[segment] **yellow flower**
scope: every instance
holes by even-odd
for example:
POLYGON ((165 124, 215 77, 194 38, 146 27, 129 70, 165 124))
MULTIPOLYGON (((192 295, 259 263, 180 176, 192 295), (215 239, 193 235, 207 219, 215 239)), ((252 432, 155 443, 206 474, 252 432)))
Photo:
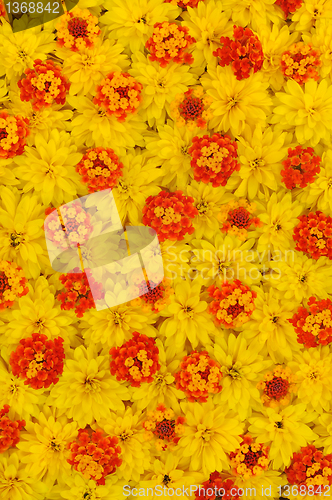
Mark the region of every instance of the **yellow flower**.
POLYGON ((320 74, 322 78, 330 75, 332 68, 332 30, 331 21, 324 18, 320 18, 315 22, 315 26, 310 33, 303 33, 302 36, 303 39, 306 44, 311 44, 314 49, 319 49, 320 53, 320 58, 322 62, 322 66, 320 68, 320 74))
POLYGON ((68 456, 66 447, 68 443, 74 440, 77 434, 77 422, 69 422, 66 416, 58 416, 57 412, 46 406, 42 410, 35 421, 26 422, 26 431, 22 431, 18 445, 19 455, 23 463, 27 464, 26 469, 27 474, 42 480, 47 486, 51 487, 57 478, 59 480, 70 473, 70 466, 67 460, 68 456))
POLYGON ((271 490, 271 497, 275 498, 279 497, 279 487, 286 484, 286 478, 281 475, 280 471, 273 470, 269 469, 270 470, 263 471, 261 474, 248 477, 235 476, 231 476, 231 479, 234 480, 235 485, 239 488, 243 488, 245 493, 246 500, 265 500, 267 495, 265 495, 266 488, 269 496, 271 490), (254 494, 250 493, 254 491, 254 494))
POLYGON ((43 500, 47 492, 47 488, 45 484, 28 475, 23 464, 20 461, 17 452, 12 452, 9 457, 1 453, 0 460, 0 494, 2 500, 43 500))
POLYGON ((282 13, 280 12, 273 6, 274 2, 273 0, 255 0, 251 1, 245 0, 224 0, 222 4, 225 11, 231 10, 232 20, 235 24, 242 26, 250 25, 254 30, 258 30, 259 26, 266 25, 271 21, 278 26, 282 24, 282 13))
POLYGON ((81 160, 82 154, 77 152, 76 146, 72 144, 72 140, 69 134, 63 131, 53 130, 49 132, 47 140, 39 133, 35 135, 35 148, 30 147, 26 147, 23 155, 15 157, 14 161, 19 166, 13 170, 23 185, 23 193, 33 191, 45 206, 51 204, 58 206, 70 201, 78 195, 87 194, 85 186, 82 185, 79 174, 75 171, 75 167, 81 160))
POLYGON ((118 480, 115 474, 106 476, 105 479, 105 485, 98 485, 96 481, 92 479, 85 479, 81 473, 73 471, 72 476, 65 476, 65 483, 59 482, 52 489, 48 495, 47 500, 76 500, 80 499, 85 500, 118 500, 123 494, 123 488, 127 483, 123 480, 118 480))
POLYGON ((0 181, 2 185, 17 185, 19 182, 16 178, 12 170, 13 165, 13 160, 11 159, 0 159, 0 181))
POLYGON ((328 79, 323 79, 318 83, 312 79, 307 82, 301 87, 298 83, 289 78, 284 88, 285 92, 276 92, 276 103, 280 105, 274 106, 271 122, 278 124, 276 129, 295 131, 296 140, 301 144, 316 146, 321 139, 329 141, 332 128, 332 87, 328 79))
POLYGON ((316 425, 313 429, 319 436, 317 440, 313 443, 316 447, 323 448, 324 454, 328 454, 332 453, 332 413, 322 413, 316 421, 316 425))
POLYGON ((192 74, 188 65, 180 65, 176 63, 169 64, 166 68, 162 68, 158 62, 152 62, 145 56, 138 51, 133 57, 132 69, 129 72, 137 81, 143 84, 142 97, 142 103, 139 110, 139 114, 151 127, 156 124, 164 124, 166 117, 166 112, 170 115, 170 105, 177 94, 182 93, 188 90, 188 86, 196 83, 197 77, 192 74))
POLYGON ((246 323, 243 334, 246 339, 251 342, 257 339, 259 343, 258 351, 262 354, 269 355, 275 363, 281 363, 285 360, 291 360, 294 352, 299 351, 300 347, 296 339, 293 326, 287 321, 293 316, 294 310, 294 301, 290 301, 278 296, 278 292, 272 288, 267 292, 260 288, 257 291, 257 296, 255 300, 255 309, 252 314, 248 323, 246 323))
POLYGON ((224 338, 217 337, 214 347, 208 347, 209 354, 219 362, 222 368, 223 377, 221 381, 222 385, 222 391, 213 398, 214 403, 222 407, 226 405, 229 409, 237 412, 241 420, 244 420, 251 415, 251 409, 254 403, 259 403, 260 399, 260 395, 256 386, 261 376, 261 372, 272 365, 272 361, 268 359, 264 359, 262 355, 258 354, 259 350, 256 342, 249 343, 241 333, 238 337, 231 333, 228 337, 224 338))
POLYGON ((316 26, 316 22, 320 20, 326 20, 329 24, 332 17, 332 6, 330 0, 304 0, 300 8, 296 10, 292 17, 293 22, 291 27, 293 31, 294 30, 301 32, 310 31, 311 28, 316 26))
POLYGON ((98 422, 98 424, 108 435, 117 436, 122 452, 121 456, 122 462, 121 466, 117 468, 116 474, 119 479, 139 481, 140 477, 149 466, 151 461, 150 452, 150 443, 144 439, 145 430, 142 425, 144 418, 143 414, 134 407, 125 408, 127 409, 116 413, 112 412, 107 416, 107 420, 98 422))
POLYGON ((332 382, 332 362, 330 354, 329 346, 321 346, 317 348, 306 350, 302 353, 298 353, 294 354, 293 361, 289 362, 289 366, 297 377, 297 382, 298 388, 297 395, 299 402, 303 403, 307 406, 308 410, 314 410, 320 413, 330 411, 331 392, 332 382))
POLYGON ((3 259, 16 262, 23 270, 27 278, 38 278, 41 269, 49 268, 49 260, 46 254, 45 239, 43 229, 43 224, 45 215, 44 210, 38 202, 37 197, 26 194, 20 195, 19 191, 15 188, 12 189, 2 186, 0 192, 1 196, 0 213, 0 258, 3 259))
POLYGON ((168 318, 164 321, 159 330, 161 335, 165 335, 166 339, 165 346, 171 346, 176 349, 182 349, 187 338, 191 344, 194 350, 200 342, 204 346, 211 344, 210 335, 216 334, 216 328, 211 317, 207 311, 208 304, 204 300, 200 300, 201 284, 192 284, 187 280, 173 284, 175 292, 171 299, 170 304, 160 312, 161 316, 168 318))
POLYGON ((128 47, 132 53, 139 53, 142 49, 148 39, 152 34, 155 23, 167 21, 173 21, 179 15, 180 11, 178 7, 168 3, 164 3, 163 0, 105 0, 102 5, 108 10, 100 19, 101 24, 108 26, 110 30, 109 36, 119 41, 124 47, 128 47))
POLYGON ((307 425, 315 418, 315 413, 307 413, 305 404, 298 404, 296 405, 290 405, 283 409, 264 408, 261 413, 249 418, 250 425, 248 430, 256 439, 260 443, 267 443, 270 447, 269 457, 273 460, 272 464, 274 470, 281 469, 290 465, 292 454, 302 446, 305 446, 319 436, 307 425))
POLYGON ((228 458, 226 454, 231 452, 238 448, 241 441, 240 435, 243 431, 243 426, 235 412, 226 410, 224 407, 214 405, 211 400, 204 404, 184 402, 180 404, 182 411, 186 418, 186 423, 184 435, 180 440, 178 444, 179 455, 187 458, 189 462, 189 470, 198 471, 202 471, 206 477, 216 470, 227 470, 230 468, 228 458))
POLYGON ((216 70, 210 68, 201 78, 201 82, 208 95, 212 97, 213 101, 210 107, 213 112, 214 116, 208 124, 214 131, 230 132, 235 136, 241 134, 247 124, 253 127, 259 125, 265 126, 267 114, 270 112, 272 101, 267 92, 268 82, 263 82, 260 73, 253 74, 248 78, 242 81, 237 80, 230 66, 223 68, 219 64, 216 70))
POLYGON ((78 424, 82 428, 92 423, 94 419, 106 418, 110 410, 120 410, 124 408, 123 400, 128 400, 130 396, 126 387, 122 384, 118 383, 110 373, 108 356, 98 356, 94 346, 90 345, 88 349, 82 346, 76 348, 73 353, 73 360, 67 356, 63 373, 58 383, 52 388, 49 399, 48 404, 62 409, 66 409, 66 414, 68 418, 73 418, 78 424))

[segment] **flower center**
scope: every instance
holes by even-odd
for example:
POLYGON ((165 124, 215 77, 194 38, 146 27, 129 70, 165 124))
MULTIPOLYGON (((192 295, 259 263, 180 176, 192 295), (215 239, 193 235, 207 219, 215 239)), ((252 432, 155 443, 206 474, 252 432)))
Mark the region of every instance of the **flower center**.
POLYGON ((264 393, 270 398, 272 398, 276 400, 279 400, 283 398, 288 394, 289 386, 289 381, 280 377, 275 377, 271 380, 265 382, 265 386, 264 393))
POLYGON ((203 101, 200 97, 187 96, 184 100, 179 106, 179 111, 181 116, 187 121, 196 120, 202 116, 204 109, 203 101))
POLYGON ((12 234, 11 232, 10 238, 11 242, 10 245, 15 248, 19 246, 22 242, 24 238, 22 233, 13 232, 12 234))
POLYGON ((169 475, 164 475, 163 482, 164 485, 167 486, 168 486, 168 485, 171 481, 171 477, 170 479, 169 475))
POLYGON ((119 437, 121 441, 125 441, 129 439, 133 435, 133 431, 129 430, 122 432, 120 436, 119 437))
POLYGON ((197 209, 200 215, 202 215, 206 214, 207 211, 208 213, 209 205, 206 201, 201 200, 196 206, 197 209))
POLYGON ((57 452, 61 451, 61 445, 58 444, 55 440, 55 438, 51 438, 53 439, 51 440, 49 446, 52 451, 57 452))
POLYGON ((235 225, 236 227, 241 228, 247 229, 250 227, 251 223, 250 218, 250 214, 245 208, 241 207, 240 208, 233 210, 228 213, 229 218, 229 222, 231 225, 235 225))
POLYGON ((74 17, 68 21, 68 30, 71 35, 75 38, 83 38, 87 37, 88 33, 87 29, 88 25, 87 21, 83 19, 78 17, 74 17))
POLYGON ((275 324, 276 324, 279 318, 277 317, 279 316, 274 316, 271 318, 271 322, 275 324))
POLYGON ((282 429, 283 427, 283 423, 282 421, 279 421, 275 422, 274 426, 277 428, 282 429))
POLYGON ((174 437, 175 421, 176 420, 169 420, 164 418, 161 422, 157 422, 155 428, 155 434, 157 434, 160 440, 161 439, 169 439, 173 437, 174 437))
POLYGON ((193 317, 193 310, 192 308, 188 306, 184 306, 183 309, 183 310, 186 314, 188 317, 192 319, 193 317))
POLYGON ((241 379, 241 374, 238 369, 233 366, 229 369, 227 369, 226 374, 232 378, 232 379, 236 380, 241 379))
POLYGON ((261 167, 265 164, 264 160, 261 158, 257 158, 254 160, 249 162, 249 163, 251 170, 255 170, 261 167))
POLYGON ((114 324, 119 325, 121 325, 123 321, 122 315, 118 312, 116 311, 112 311, 111 314, 113 317, 114 324))
POLYGON ((85 387, 84 385, 85 392, 89 393, 93 393, 100 392, 100 390, 101 390, 99 381, 95 379, 87 377, 85 380, 85 387))
POLYGON ((307 276, 305 275, 301 275, 300 277, 299 275, 299 280, 301 283, 305 283, 306 279, 307 281, 307 276))
POLYGON ((0 131, 0 142, 3 139, 7 138, 8 134, 6 130, 7 129, 1 128, 0 131))
POLYGON ((83 500, 91 500, 92 498, 92 490, 90 489, 88 490, 86 490, 83 495, 83 500))
POLYGON ((121 179, 119 179, 117 186, 118 190, 121 192, 127 192, 128 190, 129 189, 127 184, 121 179))

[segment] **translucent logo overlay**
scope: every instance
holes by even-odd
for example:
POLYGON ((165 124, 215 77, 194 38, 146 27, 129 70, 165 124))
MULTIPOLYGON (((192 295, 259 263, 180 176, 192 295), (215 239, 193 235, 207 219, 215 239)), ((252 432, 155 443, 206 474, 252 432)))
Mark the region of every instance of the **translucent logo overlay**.
POLYGON ((164 277, 163 262, 158 238, 156 232, 151 228, 144 226, 130 226, 123 228, 111 189, 107 189, 80 198, 60 207, 49 214, 45 219, 44 228, 48 252, 52 268, 56 271, 63 273, 86 273, 97 310, 103 310, 127 302, 147 293, 160 284, 164 277))

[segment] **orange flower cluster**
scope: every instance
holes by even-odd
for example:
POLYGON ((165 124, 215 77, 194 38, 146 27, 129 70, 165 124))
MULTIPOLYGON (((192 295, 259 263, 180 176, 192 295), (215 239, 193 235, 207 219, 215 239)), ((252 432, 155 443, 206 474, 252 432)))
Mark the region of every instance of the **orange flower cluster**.
POLYGON ((130 383, 131 387, 138 387, 145 382, 152 382, 154 373, 159 370, 160 366, 158 359, 159 355, 159 351, 155 343, 155 340, 137 332, 133 332, 131 339, 119 347, 112 347, 109 352, 111 358, 110 366, 111 374, 116 376, 117 380, 124 380, 130 383))
POLYGON ((200 1, 205 1, 203 0, 163 0, 167 3, 171 3, 175 5, 177 5, 184 10, 187 10, 187 6, 188 7, 194 8, 197 7, 200 1))
POLYGON ((26 424, 25 420, 21 420, 13 421, 9 419, 6 415, 10 411, 10 406, 6 403, 0 411, 0 453, 2 453, 9 449, 12 445, 14 448, 20 439, 20 432, 26 424))
POLYGON ((183 425, 185 421, 184 417, 180 416, 175 419, 174 411, 171 409, 167 409, 163 404, 159 404, 154 411, 147 411, 147 420, 144 421, 142 425, 146 431, 146 439, 151 439, 155 435, 158 439, 155 444, 158 451, 163 451, 173 445, 176 445, 180 439, 180 435, 185 431, 183 425))
POLYGON ((216 133, 211 136, 205 135, 202 137, 194 137, 192 141, 192 145, 187 152, 192 156, 191 165, 194 171, 194 180, 206 183, 212 183, 213 187, 225 186, 232 173, 240 170, 240 164, 237 159, 237 144, 227 135, 223 135, 216 133))
POLYGON ((332 301, 329 299, 318 300, 313 296, 308 299, 308 309, 304 307, 300 306, 297 311, 289 321, 294 327, 295 331, 297 334, 297 341, 302 344, 307 348, 314 347, 321 345, 329 345, 332 341, 332 301))
POLYGON ((285 405, 289 403, 291 398, 291 393, 296 392, 296 387, 294 383, 295 377, 292 373, 289 367, 283 368, 279 365, 272 372, 270 371, 265 374, 264 380, 258 383, 257 388, 263 391, 262 398, 262 402, 267 406, 276 407, 280 404, 285 405))
POLYGON ((230 65, 238 81, 250 77, 251 70, 255 73, 262 68, 264 57, 261 43, 257 36, 249 28, 245 28, 234 25, 233 28, 233 34, 234 40, 232 40, 228 37, 221 37, 219 42, 223 45, 213 52, 213 55, 219 58, 219 64, 223 67, 230 65))
POLYGON ((306 45, 302 42, 299 42, 292 45, 289 50, 285 51, 282 55, 280 65, 281 63, 281 70, 286 77, 291 78, 301 85, 308 81, 311 78, 317 81, 319 78, 319 74, 316 69, 322 65, 320 58, 320 51, 312 48, 310 44, 306 45))
POLYGON ((78 272, 79 268, 75 268, 73 273, 68 273, 60 275, 59 279, 64 286, 65 286, 66 292, 62 292, 57 295, 57 300, 61 301, 61 310, 68 310, 75 309, 75 313, 78 318, 81 318, 88 309, 95 308, 95 300, 99 300, 104 298, 104 293, 102 284, 95 281, 90 270, 86 269, 84 273, 78 272))
MULTIPOLYGON (((155 284, 152 280, 148 281, 148 285, 145 280, 135 285, 137 288, 136 296, 137 294, 138 298, 132 301, 132 305, 141 307, 143 311, 150 310, 157 313, 164 309, 170 301, 169 299, 172 294, 174 294, 174 290, 165 278, 159 285, 155 286, 155 284)), ((158 278, 156 275, 156 282, 158 278)))
POLYGON ((207 290, 210 296, 213 297, 213 301, 209 305, 208 312, 213 315, 217 324, 222 325, 227 328, 234 328, 242 325, 249 320, 255 308, 254 300, 257 296, 256 291, 251 291, 249 287, 243 284, 240 280, 237 279, 230 283, 226 280, 222 285, 220 289, 212 284, 207 290))
POLYGON ((218 394, 222 389, 221 381, 222 377, 221 366, 218 362, 210 358, 210 357, 206 351, 199 352, 195 350, 188 355, 184 357, 180 367, 180 371, 175 374, 176 388, 182 390, 186 395, 189 402, 207 402, 209 394, 218 394))
POLYGON ((286 20, 288 16, 288 15, 293 13, 297 10, 302 6, 303 0, 276 0, 274 4, 280 6, 284 13, 285 17, 286 20))
POLYGON ((96 95, 93 100, 93 102, 105 111, 108 116, 114 115, 120 123, 121 122, 125 121, 128 115, 135 113, 141 101, 141 92, 143 87, 141 83, 137 82, 129 73, 116 71, 109 74, 106 78, 102 80, 101 84, 96 87, 96 95))
POLYGON ((212 473, 207 481, 203 482, 202 486, 195 491, 195 497, 201 500, 239 500, 241 496, 239 494, 239 488, 235 484, 233 480, 229 478, 224 480, 219 472, 216 471, 212 473))
POLYGON ((34 110, 39 110, 50 105, 54 102, 63 105, 66 101, 66 93, 69 89, 71 84, 68 81, 66 77, 62 75, 61 66, 54 64, 50 59, 43 63, 40 59, 34 60, 33 69, 28 68, 24 71, 26 76, 21 78, 17 83, 20 90, 20 97, 22 101, 30 101, 34 110))
POLYGON ((47 237, 58 246, 64 248, 68 248, 68 246, 77 245, 88 239, 93 229, 91 222, 91 215, 85 211, 79 202, 70 204, 70 206, 65 205, 61 207, 61 222, 59 218, 58 213, 55 209, 48 209, 45 211, 46 215, 51 214, 46 223, 45 224, 45 232, 47 233, 47 237))
POLYGON ((256 205, 253 203, 250 204, 245 198, 238 201, 232 201, 221 207, 221 211, 218 215, 218 220, 223 223, 221 231, 237 237, 243 241, 247 239, 248 230, 252 226, 261 227, 263 224, 261 220, 257 217, 253 217, 252 214, 256 209, 256 205))
POLYGON ((322 486, 332 484, 332 454, 324 456, 322 452, 317 450, 317 448, 313 445, 307 445, 306 447, 302 447, 300 452, 294 453, 292 457, 292 463, 285 470, 289 484, 295 484, 300 486, 299 491, 301 496, 307 494, 312 497, 315 494, 321 495, 326 490, 322 489, 322 486))
POLYGON ((185 27, 165 21, 165 22, 155 24, 153 34, 147 41, 145 46, 151 53, 149 57, 150 61, 157 61, 161 67, 165 67, 172 61, 179 64, 183 63, 192 64, 194 60, 191 54, 186 51, 195 41, 195 39, 189 35, 189 29, 185 27))
POLYGON ((27 294, 29 290, 27 286, 27 280, 24 275, 23 270, 16 263, 3 260, 0 260, 0 310, 8 308, 12 306, 17 298, 23 296, 27 294))
POLYGON ((120 161, 118 157, 111 148, 97 147, 88 149, 80 162, 76 167, 76 171, 82 176, 82 182, 88 185, 89 194, 90 193, 114 187, 119 179, 122 175, 123 164, 120 161))
POLYGON ((57 31, 57 45, 71 50, 75 52, 87 48, 93 48, 95 42, 101 32, 98 26, 98 18, 90 13, 87 9, 80 10, 76 7, 73 11, 67 12, 62 16, 60 18, 60 23, 58 23, 56 27, 57 31))
POLYGON ((70 458, 66 460, 73 466, 75 470, 81 473, 86 480, 93 479, 99 485, 105 485, 105 477, 110 474, 114 473, 117 468, 122 464, 122 460, 118 457, 121 453, 121 448, 118 444, 118 438, 114 436, 104 436, 104 432, 99 429, 91 433, 89 429, 79 429, 77 442, 68 443, 67 447, 70 451, 70 458))
POLYGON ((1 0, 0 1, 0 17, 6 17, 6 10, 4 4, 5 3, 1 0))
POLYGON ((188 126, 187 127, 190 131, 196 127, 203 129, 206 129, 207 123, 213 116, 209 108, 213 98, 204 94, 203 90, 201 88, 191 89, 182 94, 179 94, 170 106, 172 115, 178 127, 188 126))
POLYGON ((230 462, 233 469, 233 474, 247 477, 260 475, 264 471, 268 469, 269 459, 268 460, 269 447, 259 443, 255 443, 252 437, 248 435, 242 437, 242 441, 240 444, 240 448, 235 451, 230 453, 230 462))
POLYGON ((8 159, 22 154, 26 143, 26 139, 30 133, 28 128, 29 122, 28 118, 24 118, 19 116, 10 116, 7 111, 2 111, 0 114, 0 159, 8 159))
POLYGON ((49 340, 46 335, 33 333, 32 337, 21 339, 20 343, 16 350, 11 353, 10 358, 10 363, 13 374, 25 380, 23 384, 31 386, 33 389, 47 388, 52 384, 56 384, 63 371, 63 360, 65 356, 63 346, 63 339, 59 337, 53 340, 49 340))
POLYGON ((311 212, 307 215, 303 215, 297 218, 301 221, 294 229, 293 238, 297 243, 295 249, 301 251, 310 255, 312 259, 317 259, 322 256, 327 256, 331 261, 332 257, 332 217, 326 215, 319 211, 315 212, 316 213, 311 212))
POLYGON ((304 148, 299 145, 295 149, 289 148, 288 151, 288 157, 282 163, 284 168, 281 172, 282 181, 288 189, 292 189, 296 187, 303 188, 307 186, 310 183, 314 182, 316 174, 320 173, 320 168, 321 158, 317 155, 314 154, 314 149, 310 147, 304 148))
POLYGON ((149 196, 146 200, 146 204, 143 208, 143 224, 151 227, 156 230, 160 243, 167 239, 181 241, 186 234, 192 234, 194 231, 191 220, 199 213, 193 204, 195 199, 188 196, 184 196, 181 191, 171 192, 161 191, 157 196, 149 196))

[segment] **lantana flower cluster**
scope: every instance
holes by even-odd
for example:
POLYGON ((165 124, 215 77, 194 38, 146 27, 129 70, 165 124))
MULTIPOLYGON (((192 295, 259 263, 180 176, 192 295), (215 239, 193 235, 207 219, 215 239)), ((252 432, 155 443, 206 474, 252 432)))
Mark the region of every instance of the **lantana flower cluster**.
POLYGON ((167 66, 172 61, 179 64, 184 63, 192 64, 194 60, 192 56, 188 51, 190 47, 196 40, 188 34, 188 28, 179 26, 175 23, 165 22, 161 23, 155 23, 153 33, 146 43, 146 48, 150 51, 151 55, 149 57, 151 61, 157 61, 162 68, 167 66))
POLYGON ((14 421, 10 419, 7 415, 10 409, 9 405, 5 405, 0 411, 0 453, 3 453, 11 447, 15 447, 20 439, 20 431, 25 427, 26 423, 24 420, 18 420, 14 421))
POLYGON ((332 341, 332 301, 328 299, 317 300, 317 297, 311 296, 308 301, 307 307, 300 306, 295 314, 288 320, 294 327, 294 329, 297 334, 297 340, 307 348, 314 347, 321 345, 329 345, 332 341))
POLYGON ((254 440, 249 434, 243 437, 239 449, 238 449, 230 454, 230 461, 231 465, 234 469, 234 473, 237 475, 243 475, 244 477, 257 476, 261 475, 264 470, 267 470, 269 464, 269 460, 268 456, 269 452, 269 447, 267 447, 262 444, 254 442, 254 440))
POLYGON ((257 384, 258 389, 262 390, 262 394, 261 399, 264 405, 271 407, 278 407, 278 405, 288 405, 293 395, 296 391, 296 376, 294 375, 289 367, 284 368, 280 365, 264 375, 264 379, 257 384))
POLYGON ((92 148, 88 149, 80 162, 76 167, 76 171, 82 176, 82 180, 88 187, 89 193, 97 192, 101 190, 115 187, 118 180, 122 175, 123 164, 120 162, 119 158, 111 148, 105 148, 100 147, 96 148, 92 148))
POLYGON ((302 146, 298 146, 294 149, 290 148, 288 150, 288 156, 282 163, 284 168, 281 171, 282 180, 288 189, 292 189, 296 187, 303 188, 308 186, 308 184, 313 183, 317 175, 320 171, 321 158, 314 153, 314 149, 310 147, 304 149, 302 146))
POLYGON ((24 117, 11 115, 6 111, 0 111, 0 159, 7 159, 12 158, 23 153, 27 138, 29 134, 29 119, 24 117))
POLYGON ((172 116, 176 122, 177 126, 181 128, 185 126, 189 129, 194 129, 196 126, 204 130, 207 126, 208 121, 213 117, 212 113, 210 109, 211 99, 208 95, 204 95, 202 88, 191 89, 182 94, 178 94, 170 106, 172 116))
POLYGON ((91 216, 89 212, 85 210, 79 202, 77 202, 68 207, 66 205, 62 206, 60 214, 56 210, 52 209, 45 214, 49 216, 45 225, 45 230, 48 238, 58 246, 64 248, 68 248, 68 245, 78 245, 88 239, 93 229, 91 222, 91 216))
POLYGON ((289 484, 295 484, 299 486, 299 491, 312 496, 319 493, 325 485, 332 485, 332 454, 325 455, 313 445, 309 445, 305 447, 302 447, 299 452, 294 453, 291 465, 285 470, 289 484))
POLYGON ((222 206, 219 214, 218 215, 218 220, 224 223, 221 228, 221 231, 237 237, 242 241, 246 240, 248 232, 252 226, 258 227, 262 227, 263 225, 262 221, 257 217, 252 216, 256 209, 256 205, 254 203, 250 203, 245 199, 240 199, 242 200, 229 202, 228 204, 222 206))
POLYGON ((58 46, 77 52, 86 48, 92 48, 101 32, 98 26, 98 18, 92 14, 88 9, 80 9, 76 7, 69 12, 67 12, 60 18, 60 22, 56 25, 57 33, 57 42, 58 46))
POLYGON ((300 42, 291 46, 290 49, 284 52, 281 59, 281 65, 283 73, 286 77, 291 78, 301 85, 308 81, 310 77, 315 80, 319 80, 319 72, 316 70, 321 66, 320 51, 313 49, 311 45, 306 45, 300 42))
POLYGON ((174 411, 165 407, 165 406, 161 404, 157 406, 155 411, 151 411, 147 413, 147 420, 143 422, 143 426, 146 431, 145 435, 146 439, 157 438, 155 445, 158 451, 164 451, 168 448, 178 444, 181 436, 184 432, 185 417, 181 416, 175 417, 174 411))
POLYGON ((321 256, 327 256, 331 261, 332 257, 332 216, 327 216, 318 210, 316 213, 311 212, 307 215, 303 215, 299 217, 300 223, 295 227, 293 237, 295 242, 297 242, 296 249, 310 255, 313 259, 317 259, 321 256))
POLYGON ((61 291, 57 296, 57 300, 61 303, 61 310, 70 310, 75 309, 75 313, 78 318, 81 318, 88 309, 95 308, 95 301, 100 300, 104 298, 104 292, 101 284, 95 280, 90 269, 86 269, 84 273, 80 272, 78 268, 75 268, 73 273, 60 274, 59 278, 60 282, 64 285, 65 291, 61 291))
POLYGON ((3 260, 0 261, 0 310, 13 306, 16 300, 21 297, 28 293, 27 280, 21 267, 19 267, 16 263, 3 260))

